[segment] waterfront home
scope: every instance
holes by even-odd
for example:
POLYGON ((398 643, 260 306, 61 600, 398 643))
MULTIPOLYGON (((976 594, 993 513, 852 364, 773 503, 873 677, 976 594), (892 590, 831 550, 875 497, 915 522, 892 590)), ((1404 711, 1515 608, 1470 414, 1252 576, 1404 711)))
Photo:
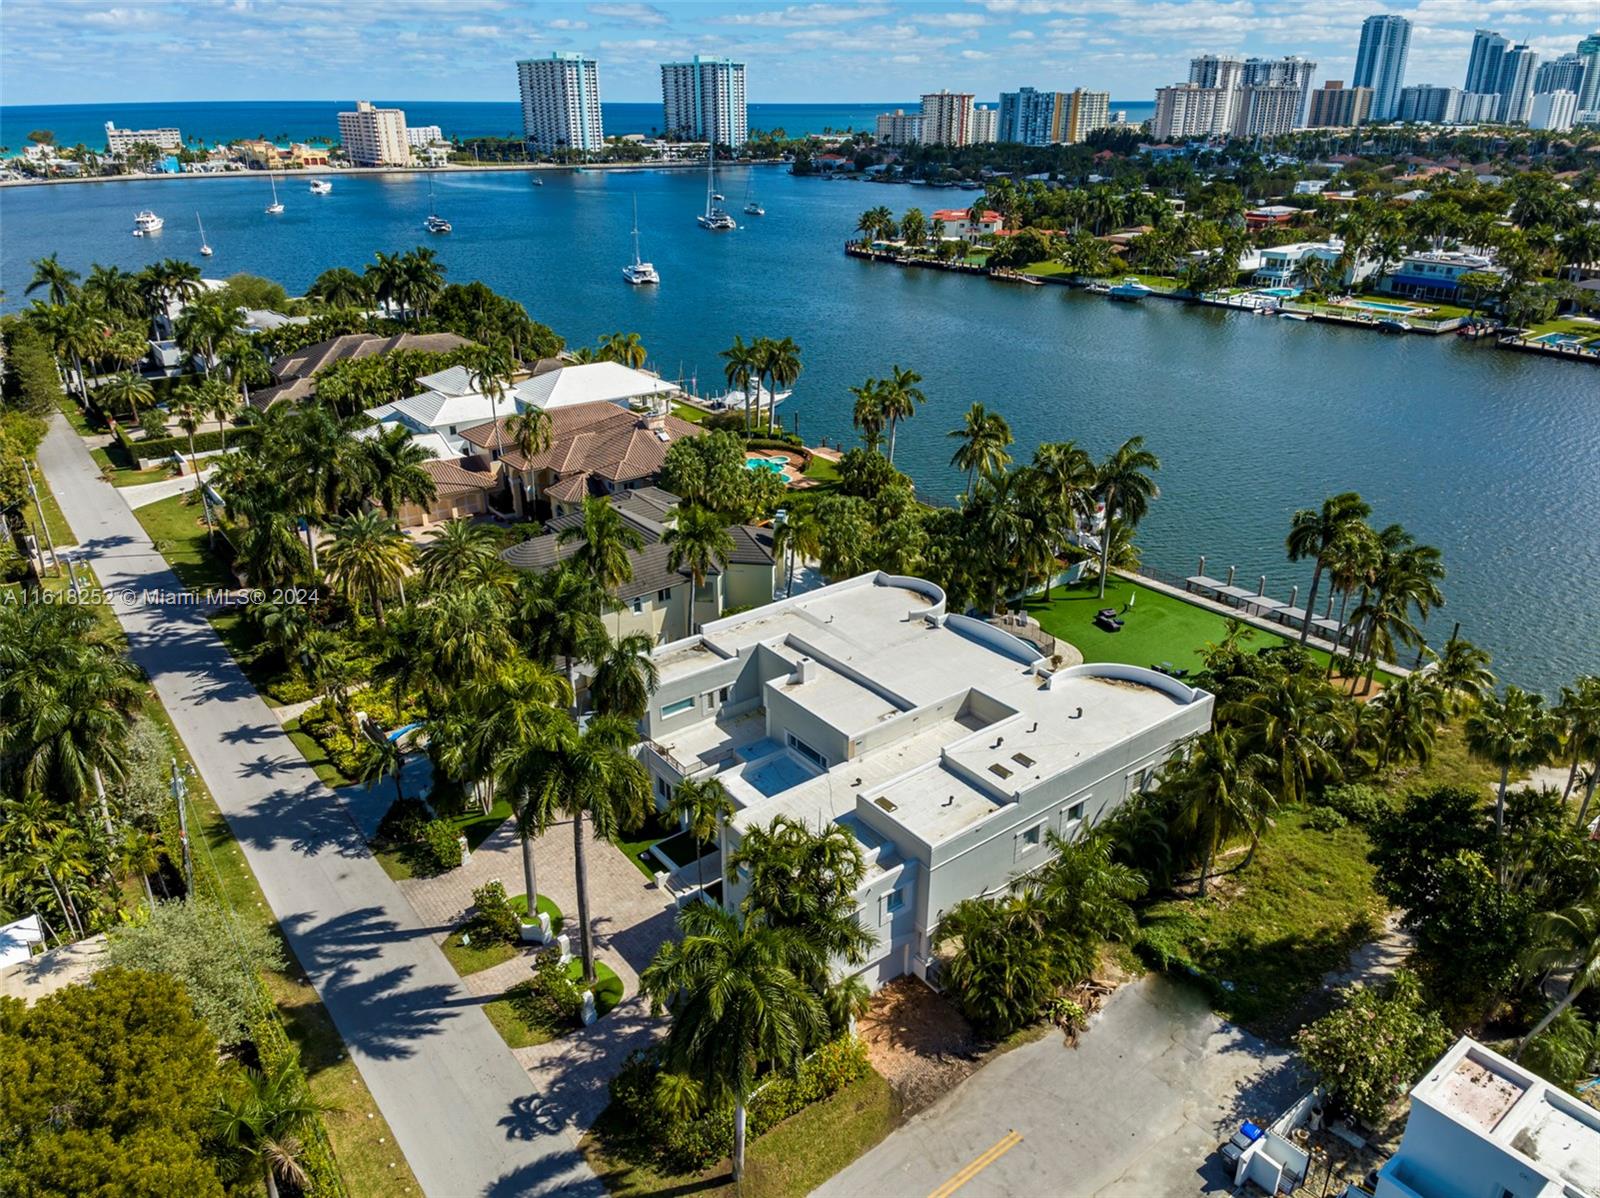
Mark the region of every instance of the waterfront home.
MULTIPOLYGON (((660 681, 642 723, 643 753, 659 806, 685 778, 717 777, 737 809, 719 835, 723 863, 749 829, 785 815, 819 829, 836 824, 855 836, 868 868, 855 896, 861 924, 875 937, 868 961, 850 970, 874 987, 908 972, 926 979, 935 968, 933 940, 943 915, 962 899, 999 893, 1016 877, 1050 861, 1049 832, 1071 838, 1154 781, 1168 761, 1211 724, 1213 696, 1148 669, 1112 663, 1055 668, 1034 646, 984 621, 948 612, 943 591, 930 581, 873 572, 704 625, 697 635, 662 646, 653 655, 660 681)), ((721 900, 731 907, 743 899, 747 880, 723 869, 721 900)))
POLYGON ((1303 213, 1302 209, 1285 205, 1268 205, 1248 210, 1244 213, 1245 228, 1250 232, 1268 228, 1292 225, 1303 213))
POLYGON ((516 448, 507 416, 463 429, 460 440, 473 468, 487 470, 502 462, 508 467, 512 502, 517 513, 547 518, 580 509, 583 499, 596 495, 612 495, 656 483, 671 445, 682 437, 700 435, 701 427, 661 411, 639 413, 605 400, 558 406, 549 410, 549 443, 546 449, 527 457, 516 448))
MULTIPOLYGON (((719 618, 724 611, 770 603, 778 577, 771 528, 737 525, 728 528, 734 547, 726 565, 715 564, 697 594, 689 569, 671 567, 672 548, 663 538, 676 519, 679 498, 652 485, 616 493, 606 499, 645 543, 641 549, 627 551, 632 576, 612 591, 617 608, 604 616, 612 636, 644 633, 659 645, 683 637, 689 628, 719 618)), ((507 548, 500 556, 516 568, 542 573, 574 555, 583 545, 581 538, 561 542, 561 533, 583 527, 583 513, 574 509, 545 522, 545 533, 507 548)))
POLYGON ((536 372, 534 376, 516 385, 513 394, 519 408, 537 407, 547 410, 597 402, 665 410, 673 398, 682 395, 681 389, 653 374, 608 361, 564 366, 536 372))
POLYGON ((1258 286, 1275 287, 1297 286, 1305 281, 1305 264, 1312 260, 1319 260, 1329 267, 1328 281, 1344 287, 1351 286, 1370 276, 1376 268, 1376 262, 1360 257, 1355 263, 1341 269, 1340 264, 1345 248, 1344 243, 1337 237, 1324 242, 1299 242, 1260 250, 1260 265, 1255 269, 1253 280, 1258 286))
POLYGON ((1406 254, 1392 273, 1385 276, 1379 288, 1386 293, 1410 298, 1454 302, 1462 298, 1460 277, 1469 273, 1489 273, 1502 276, 1506 273, 1487 256, 1464 251, 1424 251, 1406 254))
POLYGON ((978 220, 973 220, 968 209, 938 209, 931 214, 930 221, 943 223, 945 238, 958 238, 974 244, 983 237, 1001 232, 1003 228, 1003 218, 1000 213, 985 209, 978 220))
POLYGON ((285 158, 285 152, 273 142, 261 139, 245 139, 233 144, 233 150, 238 159, 252 169, 277 169, 283 165, 285 158))
POLYGON ((1375 1198, 1456 1198, 1460 1195, 1483 1195, 1498 1198, 1571 1198, 1600 1194, 1600 1112, 1533 1073, 1470 1038, 1462 1036, 1411 1090, 1409 1114, 1400 1147, 1378 1171, 1375 1198))
MULTIPOLYGON (((492 497, 502 488, 497 471, 480 471, 469 468, 458 459, 440 456, 436 454, 434 458, 421 463, 421 467, 433 480, 436 496, 426 505, 407 502, 400 504, 395 519, 401 528, 422 530, 440 522, 489 514, 492 497)), ((415 439, 425 444, 427 436, 415 439)), ((429 445, 430 452, 436 452, 436 446, 429 445)))
POLYGON ((307 143, 293 143, 288 154, 288 163, 296 168, 319 167, 327 167, 330 161, 329 152, 325 147, 311 145, 307 143))
POLYGON ((434 434, 442 438, 455 454, 469 453, 463 434, 470 429, 493 422, 503 412, 518 410, 509 397, 492 397, 479 392, 468 368, 458 365, 417 379, 418 386, 424 389, 416 394, 366 410, 367 416, 380 424, 398 423, 419 434, 434 434))
POLYGON ((272 361, 269 368, 274 384, 252 392, 250 404, 263 411, 280 400, 300 401, 315 394, 315 376, 338 361, 386 355, 401 349, 443 354, 475 343, 452 333, 402 334, 391 336, 361 333, 344 335, 293 350, 272 361))

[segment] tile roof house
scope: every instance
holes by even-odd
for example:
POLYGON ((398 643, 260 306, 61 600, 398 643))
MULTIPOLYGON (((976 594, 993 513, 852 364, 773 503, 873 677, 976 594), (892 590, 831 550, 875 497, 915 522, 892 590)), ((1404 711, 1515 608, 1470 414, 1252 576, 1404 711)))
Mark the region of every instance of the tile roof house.
POLYGON ((502 459, 512 472, 514 500, 520 512, 531 505, 536 512, 557 515, 577 507, 586 496, 619 493, 653 482, 660 473, 670 445, 683 437, 701 434, 700 427, 673 415, 635 413, 606 400, 550 408, 550 445, 528 459, 513 447, 504 418, 462 430, 463 449, 480 468, 502 459))
MULTIPOLYGON (((672 548, 663 538, 675 519, 678 497, 651 485, 614 494, 608 499, 645 544, 628 554, 633 576, 613 592, 622 609, 606 619, 615 634, 645 633, 660 644, 688 634, 690 626, 717 619, 726 611, 765 604, 772 600, 778 577, 772 531, 767 527, 735 525, 728 528, 735 548, 724 568, 714 568, 689 610, 693 581, 688 569, 671 567, 672 548)), ((506 548, 500 556, 516 568, 543 573, 576 553, 583 543, 581 538, 561 543, 561 533, 583 527, 582 511, 570 511, 546 521, 545 534, 506 548)))
POLYGON ((470 469, 458 459, 435 459, 421 463, 422 469, 433 478, 436 493, 433 501, 426 506, 410 503, 403 503, 396 513, 396 520, 401 528, 424 528, 439 522, 488 514, 490 510, 490 501, 501 485, 499 471, 481 471, 470 469))
POLYGON ((302 400, 314 394, 314 375, 338 361, 380 356, 402 349, 438 353, 447 352, 474 344, 469 340, 452 333, 402 334, 387 337, 371 334, 349 334, 297 349, 274 360, 270 367, 275 385, 252 392, 250 403, 262 411, 280 400, 302 400))

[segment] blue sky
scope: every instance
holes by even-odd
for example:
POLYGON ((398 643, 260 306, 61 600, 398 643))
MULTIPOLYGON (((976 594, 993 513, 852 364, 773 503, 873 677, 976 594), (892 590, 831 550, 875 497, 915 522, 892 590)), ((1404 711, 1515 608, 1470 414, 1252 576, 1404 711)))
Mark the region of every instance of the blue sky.
POLYGON ((1597 0, 1416 0, 1385 6, 1358 0, 848 0, 839 3, 597 2, 464 0, 5 0, 0 7, 0 100, 7 104, 185 100, 390 99, 514 100, 514 59, 559 50, 580 50, 599 58, 603 99, 619 101, 659 100, 658 62, 697 53, 733 55, 746 61, 750 101, 890 101, 945 87, 991 98, 1018 86, 1103 88, 1122 100, 1150 99, 1156 86, 1182 79, 1192 52, 1302 54, 1319 62, 1317 79, 1350 77, 1362 17, 1393 10, 1414 19, 1408 81, 1460 85, 1473 28, 1482 25, 1531 43, 1545 56, 1566 51, 1600 24, 1597 0))

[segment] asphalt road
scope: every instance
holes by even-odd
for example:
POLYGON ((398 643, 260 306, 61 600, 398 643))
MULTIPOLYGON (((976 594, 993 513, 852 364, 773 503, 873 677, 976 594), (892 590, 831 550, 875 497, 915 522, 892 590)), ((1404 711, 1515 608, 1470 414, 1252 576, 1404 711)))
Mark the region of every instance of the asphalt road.
POLYGON ((148 675, 244 852, 298 959, 309 975, 425 1192, 436 1197, 605 1192, 563 1129, 561 1096, 531 1095, 529 1079, 434 944, 424 926, 365 846, 341 803, 318 781, 210 627, 201 609, 179 602, 180 584, 64 418, 57 414, 37 457, 63 511, 106 590, 137 593, 116 607, 134 659, 148 675))
POLYGON ((1066 1047, 1056 1032, 994 1060, 814 1192, 813 1198, 1142 1198, 1231 1192, 1231 1178, 1220 1166, 1217 1149, 1244 1119, 1269 1122, 1301 1093, 1287 1054, 1222 1021, 1192 992, 1156 975, 1118 990, 1074 1049, 1066 1047))

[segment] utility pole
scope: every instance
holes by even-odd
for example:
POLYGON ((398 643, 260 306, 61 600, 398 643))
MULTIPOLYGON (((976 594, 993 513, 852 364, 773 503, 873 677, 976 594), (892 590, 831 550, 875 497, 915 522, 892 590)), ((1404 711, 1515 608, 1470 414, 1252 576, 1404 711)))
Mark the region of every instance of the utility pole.
POLYGON ((191 847, 187 826, 186 804, 187 788, 175 757, 171 761, 171 792, 177 806, 179 821, 185 883, 185 902, 193 901, 193 869, 191 847))

